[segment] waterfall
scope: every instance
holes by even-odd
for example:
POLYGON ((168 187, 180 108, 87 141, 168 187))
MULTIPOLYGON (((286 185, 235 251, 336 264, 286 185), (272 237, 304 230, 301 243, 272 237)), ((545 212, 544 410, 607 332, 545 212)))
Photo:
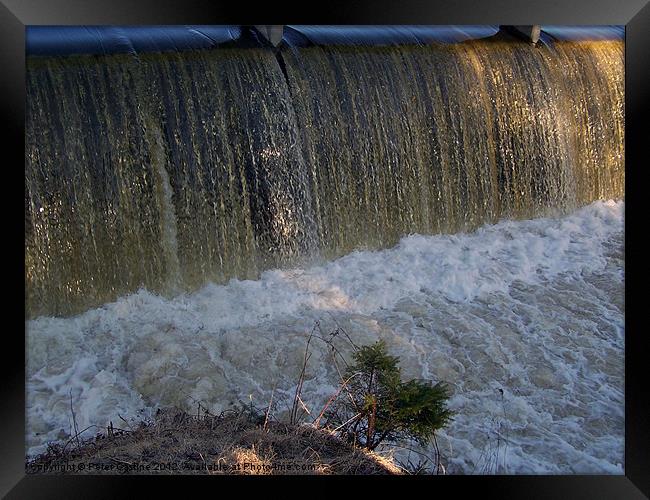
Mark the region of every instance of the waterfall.
POLYGON ((28 316, 76 314, 142 288, 164 295, 196 289, 206 283, 256 278, 262 270, 340 256, 353 250, 389 247, 403 235, 465 231, 505 218, 525 218, 568 211, 598 199, 624 197, 624 45, 622 41, 559 41, 538 47, 489 39, 450 44, 375 46, 284 46, 277 55, 271 48, 224 48, 138 54, 28 57, 26 123, 26 279, 28 316))

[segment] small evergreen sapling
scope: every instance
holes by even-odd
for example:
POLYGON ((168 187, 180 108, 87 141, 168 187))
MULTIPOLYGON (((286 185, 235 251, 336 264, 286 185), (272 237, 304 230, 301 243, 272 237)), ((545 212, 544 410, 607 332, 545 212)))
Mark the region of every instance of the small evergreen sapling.
POLYGON ((353 356, 354 364, 348 367, 346 377, 349 381, 346 386, 347 397, 341 397, 330 408, 325 415, 329 426, 341 432, 353 442, 373 451, 379 444, 386 441, 391 442, 407 439, 412 439, 424 444, 435 435, 435 431, 447 425, 452 417, 452 412, 445 407, 450 394, 447 385, 439 382, 434 385, 427 381, 419 380, 401 381, 401 371, 398 365, 399 359, 388 354, 383 340, 372 345, 364 346, 357 350, 353 356))

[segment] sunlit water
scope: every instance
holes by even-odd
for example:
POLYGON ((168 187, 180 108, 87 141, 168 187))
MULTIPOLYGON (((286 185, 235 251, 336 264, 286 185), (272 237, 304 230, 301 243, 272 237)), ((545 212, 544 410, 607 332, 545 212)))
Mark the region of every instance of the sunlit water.
MULTIPOLYGON (((142 290, 71 318, 40 317, 27 322, 27 442, 29 453, 43 452, 46 442, 68 436, 71 428, 71 398, 80 430, 94 424, 88 436, 109 424, 148 417, 158 406, 176 405, 195 412, 199 401, 215 413, 240 400, 264 407, 275 388, 276 416, 281 419, 291 404, 307 338, 317 321, 325 333, 342 326, 358 345, 385 339, 391 354, 399 356, 404 376, 447 381, 454 390, 450 405, 457 413, 452 424, 437 437, 449 473, 623 473, 624 444, 624 202, 597 202, 564 217, 500 222, 465 234, 403 237, 395 247, 378 251, 358 251, 314 267, 265 271, 258 280, 210 284, 193 293, 167 298, 142 290)), ((314 341, 302 395, 307 406, 317 413, 338 384, 327 346, 314 341)), ((341 340, 339 347, 350 354, 341 340)))
POLYGON ((621 199, 624 193, 624 44, 621 40, 564 42, 535 46, 487 39, 461 43, 393 46, 341 46, 283 47, 278 53, 265 49, 222 48, 211 50, 127 55, 27 58, 25 201, 27 317, 75 315, 143 288, 170 298, 178 291, 195 292, 208 283, 227 283, 230 278, 257 279, 264 270, 307 265, 343 256, 358 248, 378 249, 393 247, 403 235, 466 231, 506 218, 531 219, 556 211, 566 213, 599 199, 621 199))

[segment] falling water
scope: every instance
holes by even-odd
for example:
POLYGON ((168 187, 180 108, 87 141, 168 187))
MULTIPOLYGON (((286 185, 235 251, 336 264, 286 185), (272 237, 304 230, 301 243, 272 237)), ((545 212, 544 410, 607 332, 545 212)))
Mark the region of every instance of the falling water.
POLYGON ((528 218, 549 208, 565 210, 602 198, 623 196, 623 115, 622 48, 620 43, 568 44, 537 50, 523 44, 475 42, 437 47, 369 48, 332 47, 304 49, 290 59, 290 84, 300 122, 305 151, 311 171, 320 247, 340 253, 362 245, 388 246, 407 233, 455 232, 506 217, 528 218))
POLYGON ((26 273, 28 317, 75 314, 142 288, 164 296, 235 278, 255 278, 263 270, 343 255, 354 249, 386 248, 405 235, 469 230, 503 218, 522 218, 566 212, 598 199, 624 197, 623 129, 624 125, 623 45, 621 41, 558 42, 540 47, 489 40, 444 45, 373 47, 326 46, 267 48, 232 48, 151 54, 28 58, 26 133, 26 273))

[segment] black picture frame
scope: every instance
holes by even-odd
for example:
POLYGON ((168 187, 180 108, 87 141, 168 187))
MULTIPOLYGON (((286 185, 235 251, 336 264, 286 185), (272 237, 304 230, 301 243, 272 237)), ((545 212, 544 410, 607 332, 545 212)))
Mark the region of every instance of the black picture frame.
MULTIPOLYGON (((648 117, 650 95, 650 6, 647 0, 579 0, 558 2, 554 0, 429 0, 379 0, 312 2, 301 6, 201 0, 62 0, 0 0, 0 107, 7 140, 3 155, 5 252, 5 291, 17 304, 5 303, 5 317, 15 320, 4 324, 1 389, 0 446, 0 494, 8 498, 95 497, 113 497, 129 492, 139 478, 115 476, 25 476, 25 389, 24 338, 17 331, 25 328, 24 299, 17 291, 24 286, 24 246, 22 256, 18 239, 24 235, 24 219, 18 214, 25 179, 18 167, 24 155, 25 67, 25 25, 259 24, 479 24, 626 25, 626 69, 625 80, 626 219, 625 329, 626 333, 625 390, 626 397, 625 472, 624 476, 584 475, 557 476, 450 476, 382 478, 354 477, 366 487, 376 485, 382 488, 395 481, 436 481, 423 486, 433 495, 464 495, 468 489, 479 489, 479 494, 504 498, 627 498, 646 498, 650 496, 650 392, 644 388, 648 351, 647 332, 641 328, 644 284, 642 234, 636 229, 643 220, 643 172, 646 168, 644 122, 648 117)), ((210 495, 248 494, 241 487, 255 486, 265 488, 276 486, 276 478, 257 478, 253 481, 225 476, 208 485, 210 495), (237 490, 226 493, 225 486, 234 486, 237 490)), ((168 480, 148 478, 146 488, 169 488, 168 480)), ((333 481, 337 479, 309 477, 306 481, 333 481)), ((285 478, 282 486, 287 489, 295 478, 285 478)))

